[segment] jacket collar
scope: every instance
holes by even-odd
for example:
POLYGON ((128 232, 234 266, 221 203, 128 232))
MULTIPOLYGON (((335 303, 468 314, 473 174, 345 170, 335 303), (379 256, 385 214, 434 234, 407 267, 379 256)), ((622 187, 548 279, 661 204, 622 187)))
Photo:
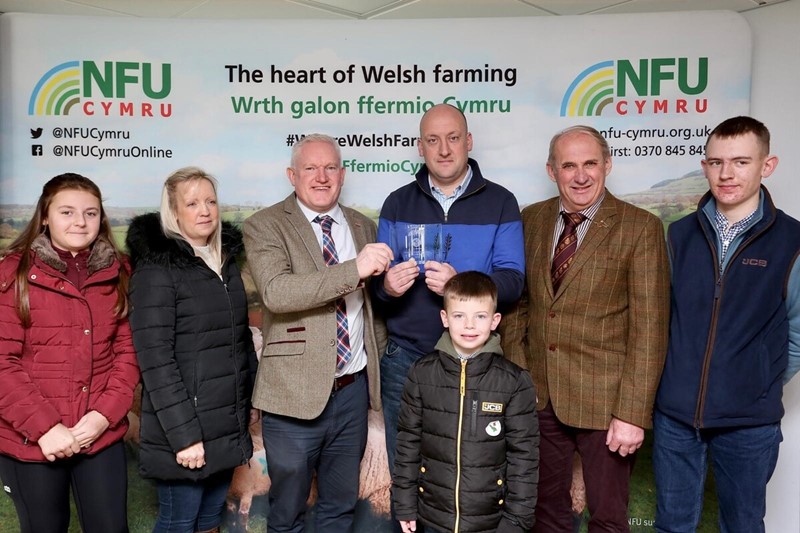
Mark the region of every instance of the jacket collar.
MULTIPOLYGON (((468 163, 472 170, 472 176, 466 190, 462 193, 462 197, 473 193, 482 188, 486 185, 486 179, 483 177, 478 164, 474 159, 469 158, 468 163)), ((432 195, 428 177, 429 173, 426 165, 424 163, 414 177, 422 191, 429 195, 432 195)))
MULTIPOLYGON (((116 254, 114 248, 108 241, 103 238, 97 238, 93 245, 87 263, 87 271, 89 275, 112 265, 116 258, 116 254)), ((41 234, 31 243, 31 250, 35 255, 37 259, 46 265, 60 272, 66 272, 67 266, 54 249, 50 240, 46 235, 41 234)))
MULTIPOLYGON (((147 213, 136 217, 131 221, 126 240, 126 244, 134 267, 138 264, 154 264, 182 268, 196 264, 198 259, 190 245, 185 241, 168 237, 162 232, 159 213, 147 213)), ((222 221, 222 251, 226 260, 237 255, 243 248, 242 232, 231 223, 222 221)))
MULTIPOLYGON (((554 297, 561 294, 578 274, 585 263, 595 255, 596 251, 608 237, 612 228, 617 224, 618 200, 606 189, 604 198, 597 212, 592 220, 589 228, 574 257, 573 262, 562 281, 558 293, 552 295, 552 284, 550 280, 550 261, 543 262, 542 276, 550 294, 554 297)), ((547 226, 548 259, 549 251, 553 249, 554 229, 559 210, 559 197, 551 199, 547 212, 543 215, 553 221, 547 226)))
MULTIPOLYGON (((470 375, 473 375, 485 373, 489 366, 494 355, 503 355, 500 336, 497 332, 492 332, 481 352, 466 360, 470 371, 470 375)), ((461 366, 461 360, 458 355, 448 331, 445 330, 434 348, 439 351, 441 361, 447 371, 459 374, 461 366)))
MULTIPOLYGON (((294 228, 312 259, 319 270, 327 268, 315 233, 306 215, 299 206, 295 193, 292 193, 284 199, 282 206, 288 220, 294 228)), ((357 251, 361 250, 368 242, 367 234, 359 219, 353 217, 349 209, 343 207, 339 204, 342 215, 348 226, 357 251)))
MULTIPOLYGON (((777 210, 767 189, 761 184, 759 204, 756 214, 746 231, 763 221, 765 223, 771 223, 777 215, 777 210)), ((714 225, 716 206, 716 201, 709 190, 701 198, 698 203, 697 211, 698 216, 704 216, 713 227, 714 225)))

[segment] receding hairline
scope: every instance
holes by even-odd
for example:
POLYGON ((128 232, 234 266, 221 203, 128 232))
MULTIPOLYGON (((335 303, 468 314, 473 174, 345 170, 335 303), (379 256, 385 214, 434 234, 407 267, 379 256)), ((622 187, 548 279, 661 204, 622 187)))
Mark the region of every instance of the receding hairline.
POLYGON ((607 142, 600 132, 594 128, 584 125, 577 125, 561 130, 552 137, 550 143, 547 164, 552 166, 555 162, 555 153, 557 144, 563 139, 577 135, 585 135, 595 141, 600 149, 604 162, 611 158, 610 148, 607 142))
POLYGON ((421 117, 419 126, 420 132, 420 137, 424 137, 423 128, 424 126, 431 116, 440 113, 452 113, 459 117, 465 133, 468 133, 468 123, 465 114, 458 108, 450 104, 441 103, 434 106, 427 110, 421 117))

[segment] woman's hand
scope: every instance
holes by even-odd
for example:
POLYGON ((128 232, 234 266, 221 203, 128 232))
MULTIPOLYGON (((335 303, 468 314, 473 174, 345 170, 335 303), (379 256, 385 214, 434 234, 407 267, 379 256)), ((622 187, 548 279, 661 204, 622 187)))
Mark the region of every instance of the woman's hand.
POLYGON ((204 453, 204 449, 202 441, 200 441, 185 448, 177 453, 176 456, 177 463, 184 467, 191 469, 198 469, 205 465, 204 453))
POLYGON ((80 447, 85 448, 89 447, 109 426, 109 422, 105 416, 96 411, 92 410, 84 415, 74 427, 68 429, 72 432, 80 447))
POLYGON ((77 440, 71 431, 61 423, 58 423, 38 439, 38 444, 43 454, 47 460, 51 462, 68 457, 80 452, 80 446, 77 440))

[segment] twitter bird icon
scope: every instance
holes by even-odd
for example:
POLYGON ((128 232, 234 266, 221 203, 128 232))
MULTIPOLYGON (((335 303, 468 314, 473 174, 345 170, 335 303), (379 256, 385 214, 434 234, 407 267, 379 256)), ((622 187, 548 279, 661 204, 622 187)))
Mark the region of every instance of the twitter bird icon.
POLYGON ((39 128, 33 129, 30 130, 32 140, 33 139, 38 139, 42 134, 43 130, 40 126, 39 128))

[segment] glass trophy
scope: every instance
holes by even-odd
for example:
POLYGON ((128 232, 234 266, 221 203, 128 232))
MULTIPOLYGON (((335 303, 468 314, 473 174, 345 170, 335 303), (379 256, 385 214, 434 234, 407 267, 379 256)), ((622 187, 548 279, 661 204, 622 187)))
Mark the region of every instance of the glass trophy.
POLYGON ((421 268, 425 262, 430 260, 443 262, 443 253, 442 224, 409 224, 405 226, 405 233, 399 242, 404 244, 403 261, 414 258, 421 268))

